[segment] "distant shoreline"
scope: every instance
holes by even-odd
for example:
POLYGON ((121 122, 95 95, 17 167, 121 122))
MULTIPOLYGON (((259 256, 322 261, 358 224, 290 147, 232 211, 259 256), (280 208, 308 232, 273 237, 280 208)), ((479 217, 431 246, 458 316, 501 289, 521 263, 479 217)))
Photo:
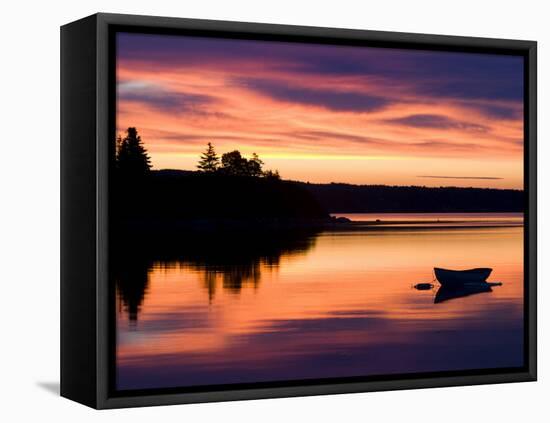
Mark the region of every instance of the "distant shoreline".
POLYGON ((357 230, 396 229, 449 229, 453 228, 462 229, 485 228, 521 227, 523 227, 523 222, 493 222, 451 221, 374 221, 352 221, 346 224, 338 224, 338 229, 357 230))
MULTIPOLYGON (((319 184, 292 180, 212 174, 202 172, 164 169, 151 171, 151 175, 156 185, 156 190, 161 189, 164 184, 170 184, 177 191, 185 192, 200 186, 212 193, 212 198, 225 197, 230 194, 244 198, 251 189, 255 190, 253 196, 243 202, 243 213, 230 213, 230 215, 245 215, 248 210, 252 215, 265 216, 271 214, 269 210, 256 213, 252 211, 257 203, 251 200, 260 196, 272 206, 285 207, 293 211, 279 216, 304 216, 303 207, 297 205, 297 200, 304 200, 318 218, 323 210, 327 214, 358 213, 472 213, 495 212, 524 212, 524 191, 516 189, 485 188, 446 186, 435 187, 421 186, 365 185, 338 183, 319 184), (278 200, 271 201, 276 195, 278 200)), ((214 204, 206 210, 219 209, 219 204, 214 204)), ((232 198, 229 205, 236 204, 232 198)), ((202 212, 194 215, 201 216, 202 212)))
POLYGON ((426 229, 435 228, 483 228, 506 227, 522 227, 524 222, 523 213, 517 212, 458 213, 452 212, 446 213, 337 213, 331 214, 331 219, 335 220, 341 224, 347 225, 357 229, 362 228, 422 228, 426 229), (408 219, 405 215, 411 215, 419 218, 415 219, 408 219), (395 217, 394 219, 384 219, 385 215, 395 217), (421 219, 422 215, 431 217, 429 219, 421 219), (473 218, 463 219, 469 215, 473 218), (373 219, 364 219, 368 216, 373 219), (458 218, 452 219, 453 215, 458 218), (442 216, 437 218, 434 216, 442 216))
MULTIPOLYGON (((520 192, 524 192, 524 190, 520 188, 508 188, 486 187, 465 186, 451 185, 424 185, 420 184, 400 185, 370 183, 337 182, 338 181, 326 182, 316 182, 304 181, 293 179, 287 179, 281 178, 281 181, 298 184, 303 184, 313 186, 333 186, 340 187, 363 188, 397 188, 426 189, 431 190, 446 189, 469 190, 507 191, 520 192)), ((180 169, 151 169, 151 173, 168 176, 187 175, 194 175, 202 173, 196 170, 180 169)))
POLYGON ((519 221, 449 220, 392 220, 354 221, 343 218, 330 217, 317 219, 289 218, 200 218, 178 219, 125 219, 114 223, 122 233, 133 233, 148 234, 154 237, 176 237, 184 235, 198 235, 223 236, 223 234, 239 234, 244 236, 258 234, 269 234, 289 232, 322 232, 326 231, 341 232, 351 232, 401 230, 423 230, 501 228, 523 227, 523 220, 519 221))

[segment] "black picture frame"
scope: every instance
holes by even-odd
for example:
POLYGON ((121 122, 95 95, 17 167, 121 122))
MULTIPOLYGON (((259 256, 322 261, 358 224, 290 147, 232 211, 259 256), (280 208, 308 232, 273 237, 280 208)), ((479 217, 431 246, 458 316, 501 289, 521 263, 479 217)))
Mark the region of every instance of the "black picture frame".
POLYGON ((510 40, 294 26, 99 13, 61 27, 61 395, 94 408, 110 408, 344 393, 512 382, 535 381, 537 376, 536 283, 537 219, 536 210, 537 42, 510 40), (171 389, 117 394, 111 389, 113 332, 109 319, 113 304, 109 280, 109 176, 113 151, 115 89, 113 36, 116 31, 129 31, 160 34, 188 34, 247 39, 275 40, 451 51, 495 53, 520 55, 524 57, 524 128, 525 134, 524 163, 525 213, 524 228, 525 362, 523 368, 419 374, 409 376, 375 377, 251 384, 234 387, 220 386, 193 390, 171 389))

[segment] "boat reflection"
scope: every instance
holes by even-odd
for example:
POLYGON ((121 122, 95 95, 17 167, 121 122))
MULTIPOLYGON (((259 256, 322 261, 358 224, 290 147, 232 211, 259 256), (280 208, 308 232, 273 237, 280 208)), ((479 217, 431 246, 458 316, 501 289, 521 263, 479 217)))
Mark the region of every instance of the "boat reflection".
POLYGON ((451 300, 468 296, 483 293, 492 292, 491 284, 487 283, 473 283, 471 284, 465 284, 462 286, 454 288, 450 288, 445 286, 441 286, 436 293, 434 300, 434 304, 440 303, 451 300))

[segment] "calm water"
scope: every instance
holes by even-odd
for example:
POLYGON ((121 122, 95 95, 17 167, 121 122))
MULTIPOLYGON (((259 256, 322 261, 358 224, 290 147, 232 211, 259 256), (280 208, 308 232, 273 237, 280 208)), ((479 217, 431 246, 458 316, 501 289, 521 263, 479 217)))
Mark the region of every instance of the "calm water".
MULTIPOLYGON (((138 263, 130 262, 117 281, 117 388, 124 389, 170 387, 284 380, 521 366, 523 361, 523 228, 517 225, 521 215, 510 215, 491 227, 361 229, 350 231, 328 231, 278 240, 275 247, 255 253, 253 249, 242 255, 230 249, 224 257, 189 254, 174 258, 151 256, 138 263), (433 303, 438 288, 421 292, 412 288, 415 283, 432 281, 433 266, 452 268, 493 267, 490 280, 504 283, 489 292, 433 303)), ((381 220, 433 220, 434 215, 396 215, 374 217, 381 220)), ((453 216, 458 223, 468 219, 495 221, 495 214, 453 216)), ((372 220, 356 215, 346 215, 354 220, 372 220)))
POLYGON ((354 221, 367 222, 380 222, 382 227, 385 222, 394 227, 405 226, 456 226, 480 226, 484 227, 491 226, 523 226, 523 213, 409 213, 405 214, 399 213, 344 213, 340 214, 334 214, 335 217, 345 217, 354 221))

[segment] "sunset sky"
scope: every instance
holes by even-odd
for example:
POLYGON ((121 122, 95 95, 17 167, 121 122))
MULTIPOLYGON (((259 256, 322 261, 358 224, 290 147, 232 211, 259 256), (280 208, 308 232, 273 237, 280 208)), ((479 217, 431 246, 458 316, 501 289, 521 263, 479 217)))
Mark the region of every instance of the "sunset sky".
POLYGON ((282 178, 314 182, 341 182, 368 184, 523 188, 523 57, 439 52, 174 36, 119 33, 117 37, 117 132, 121 133, 129 126, 137 127, 156 169, 195 169, 199 156, 211 141, 219 155, 238 148, 246 157, 256 151, 264 161, 266 168, 278 169, 282 178))

